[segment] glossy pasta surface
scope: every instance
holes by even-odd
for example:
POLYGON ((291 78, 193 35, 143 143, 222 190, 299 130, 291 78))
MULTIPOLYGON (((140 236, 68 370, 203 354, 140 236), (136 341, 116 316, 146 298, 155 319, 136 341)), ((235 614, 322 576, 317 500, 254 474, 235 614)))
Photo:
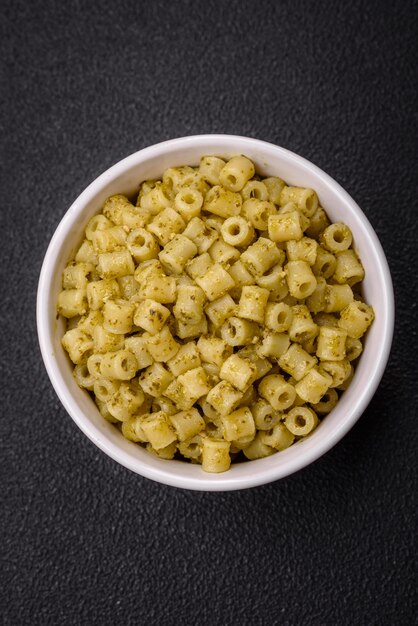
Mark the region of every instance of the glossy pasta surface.
POLYGON ((181 459, 200 464, 206 472, 228 471, 231 462, 257 459, 279 452, 311 433, 336 404, 353 376, 355 364, 363 349, 362 339, 375 316, 372 308, 363 301, 360 290, 365 271, 354 249, 351 230, 343 223, 331 224, 314 189, 288 186, 280 177, 260 178, 251 160, 240 154, 227 161, 215 156, 202 157, 199 167, 167 168, 160 180, 142 181, 136 200, 118 194, 107 199, 100 213, 89 221, 76 256, 64 269, 57 309, 68 321, 62 343, 72 362, 77 383, 91 394, 102 416, 121 430, 122 435, 163 459, 181 459))

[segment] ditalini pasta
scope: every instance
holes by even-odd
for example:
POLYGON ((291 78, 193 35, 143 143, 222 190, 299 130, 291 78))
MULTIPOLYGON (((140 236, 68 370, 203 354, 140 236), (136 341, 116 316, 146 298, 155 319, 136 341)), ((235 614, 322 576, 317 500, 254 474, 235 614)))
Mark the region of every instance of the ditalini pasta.
POLYGON ((159 180, 141 182, 136 202, 118 193, 107 199, 100 213, 89 220, 82 243, 64 271, 56 309, 68 321, 62 344, 72 362, 77 384, 91 394, 103 418, 117 426, 125 438, 163 459, 179 459, 200 464, 207 473, 228 471, 231 462, 259 459, 284 450, 311 433, 334 407, 353 377, 355 364, 363 349, 362 339, 374 318, 373 308, 363 301, 360 290, 364 270, 347 224, 330 222, 314 189, 287 185, 280 177, 259 177, 251 160, 241 154, 225 160, 217 156, 202 157, 199 167, 168 168, 159 180))

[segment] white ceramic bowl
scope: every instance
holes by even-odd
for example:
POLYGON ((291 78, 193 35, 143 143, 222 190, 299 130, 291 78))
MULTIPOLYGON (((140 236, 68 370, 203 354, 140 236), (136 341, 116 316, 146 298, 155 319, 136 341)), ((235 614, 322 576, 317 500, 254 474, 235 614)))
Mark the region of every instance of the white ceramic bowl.
POLYGON ((368 405, 382 377, 390 351, 394 320, 394 299, 390 273, 382 247, 371 225, 356 203, 333 179, 307 160, 283 148, 251 138, 223 135, 203 135, 175 139, 146 148, 122 160, 97 178, 74 202, 61 221, 51 241, 44 260, 39 283, 37 305, 37 324, 41 351, 49 377, 63 405, 79 427, 101 450, 126 467, 148 478, 170 485, 189 489, 215 491, 240 489, 260 485, 289 475, 314 461, 338 442, 354 424, 368 405), (72 374, 72 366, 60 343, 64 330, 64 322, 56 317, 56 305, 63 268, 81 242, 84 229, 90 217, 100 211, 105 198, 116 193, 133 194, 142 180, 157 178, 170 166, 197 165, 203 155, 217 155, 227 158, 235 154, 245 154, 255 162, 259 174, 280 176, 290 184, 314 188, 332 221, 343 221, 352 229, 355 244, 365 268, 364 293, 367 302, 374 306, 376 318, 367 336, 365 347, 352 382, 336 407, 310 436, 284 451, 263 459, 233 465, 228 472, 220 474, 204 474, 200 466, 178 461, 167 461, 156 458, 141 447, 124 439, 117 429, 103 419, 88 394, 77 386, 72 374))

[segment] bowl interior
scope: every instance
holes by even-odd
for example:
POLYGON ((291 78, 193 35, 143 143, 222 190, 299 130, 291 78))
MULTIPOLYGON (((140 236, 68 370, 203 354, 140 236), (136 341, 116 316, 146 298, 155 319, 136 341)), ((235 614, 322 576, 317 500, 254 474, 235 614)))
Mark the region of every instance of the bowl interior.
POLYGON ((238 137, 209 135, 174 140, 145 149, 121 161, 93 182, 77 199, 63 218, 52 240, 46 256, 41 275, 38 294, 38 329, 42 353, 50 378, 64 406, 79 426, 94 443, 113 458, 129 468, 149 478, 172 485, 194 489, 220 490, 244 488, 271 481, 291 473, 313 461, 335 444, 350 428, 370 401, 383 373, 390 347, 393 325, 393 295, 387 263, 379 242, 367 219, 347 193, 326 174, 306 160, 286 150, 261 141, 238 137), (64 322, 56 316, 56 300, 61 287, 61 274, 66 264, 73 256, 83 237, 83 231, 90 217, 100 211, 106 198, 114 193, 135 194, 143 180, 161 177, 164 170, 173 166, 187 165, 196 166, 203 155, 213 155, 229 158, 235 154, 245 154, 255 163, 258 173, 265 175, 278 175, 291 185, 311 187, 317 191, 321 204, 333 222, 343 221, 352 229, 355 245, 366 271, 363 289, 366 301, 375 308, 376 319, 368 333, 364 349, 351 384, 331 414, 327 416, 310 436, 284 451, 264 459, 232 465, 226 474, 212 475, 204 473, 199 466, 179 461, 164 461, 153 456, 137 445, 128 441, 111 425, 102 418, 88 393, 78 387, 72 375, 72 366, 60 343, 64 330, 64 322))

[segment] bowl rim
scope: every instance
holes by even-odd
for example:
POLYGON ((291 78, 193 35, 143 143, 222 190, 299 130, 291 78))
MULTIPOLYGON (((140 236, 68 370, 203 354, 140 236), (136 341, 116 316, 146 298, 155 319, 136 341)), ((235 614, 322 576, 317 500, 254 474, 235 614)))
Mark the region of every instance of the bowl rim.
POLYGON ((90 183, 73 202, 60 221, 50 241, 42 264, 37 291, 36 312, 38 339, 44 364, 51 382, 63 406, 83 433, 97 446, 111 458, 132 471, 152 480, 175 487, 201 491, 226 491, 250 488, 271 482, 292 474, 313 462, 331 449, 355 424, 371 400, 384 373, 391 349, 394 327, 394 291, 388 263, 381 244, 369 220, 351 196, 330 176, 309 160, 287 149, 269 142, 239 135, 219 134, 201 134, 172 139, 151 145, 133 153, 114 164, 90 183), (178 148, 197 147, 204 142, 205 146, 231 142, 244 144, 267 149, 273 149, 289 161, 309 168, 326 186, 331 187, 342 200, 350 205, 356 216, 363 224, 378 259, 382 286, 382 310, 385 314, 381 342, 377 346, 376 363, 367 385, 349 419, 343 421, 330 436, 317 442, 316 446, 305 453, 288 460, 287 464, 268 467, 261 473, 254 472, 244 476, 231 476, 229 472, 218 474, 203 474, 198 477, 180 476, 171 472, 167 463, 167 470, 159 469, 133 459, 115 444, 107 439, 98 430, 80 411, 54 361, 52 338, 53 333, 49 331, 47 301, 46 297, 63 238, 74 215, 98 193, 104 185, 133 166, 167 151, 174 152, 178 148))

